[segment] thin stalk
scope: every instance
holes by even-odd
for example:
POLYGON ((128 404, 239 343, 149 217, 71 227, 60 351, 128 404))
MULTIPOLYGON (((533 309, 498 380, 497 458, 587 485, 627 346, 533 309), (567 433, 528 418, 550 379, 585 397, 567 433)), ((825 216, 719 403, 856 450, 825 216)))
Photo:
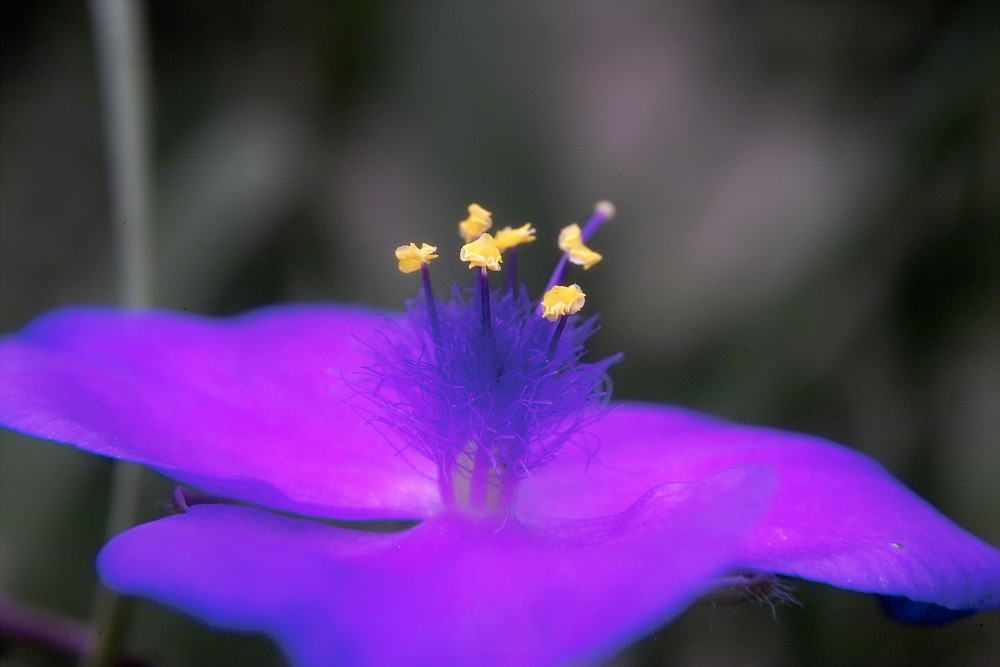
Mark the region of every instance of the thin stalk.
MULTIPOLYGON (((607 222, 611 220, 615 214, 614 206, 607 202, 602 201, 595 206, 594 213, 581 229, 581 240, 585 243, 607 222)), ((568 264, 568 253, 564 253, 560 259, 546 287, 545 292, 547 292, 563 280, 568 264)))
POLYGON ((430 279, 428 264, 422 263, 421 268, 426 306, 434 337, 435 348, 440 349, 443 343, 439 320, 437 313, 436 304, 430 279))
POLYGON ((485 452, 483 447, 480 443, 476 443, 476 450, 470 484, 469 495, 469 506, 477 508, 484 508, 487 503, 487 491, 490 475, 491 464, 485 452))
POLYGON ((480 267, 479 279, 478 280, 480 289, 482 332, 484 338, 492 339, 492 329, 489 288, 488 279, 488 271, 486 267, 480 267))
POLYGON ((506 268, 507 270, 507 289, 508 293, 513 294, 515 291, 517 283, 517 247, 515 246, 509 249, 506 268))
MULTIPOLYGON (((151 241, 151 187, 149 137, 147 41, 141 3, 134 0, 91 0, 90 5, 104 109, 104 120, 108 154, 113 226, 116 232, 120 298, 125 307, 142 308, 152 306, 153 282, 151 241)), ((102 587, 98 592, 93 613, 91 646, 79 662, 86 667, 102 667, 115 663, 121 654, 130 610, 129 601, 102 587)), ((106 531, 110 537, 137 524, 142 484, 142 468, 135 464, 120 462, 115 464, 106 531)))
POLYGON ((496 380, 495 349, 495 342, 492 322, 488 276, 488 270, 485 266, 480 268, 478 279, 480 290, 482 326, 481 360, 482 376, 485 383, 491 383, 496 380))
POLYGON ((561 315, 547 347, 546 353, 546 357, 551 360, 557 348, 559 340, 568 320, 568 315, 561 315))

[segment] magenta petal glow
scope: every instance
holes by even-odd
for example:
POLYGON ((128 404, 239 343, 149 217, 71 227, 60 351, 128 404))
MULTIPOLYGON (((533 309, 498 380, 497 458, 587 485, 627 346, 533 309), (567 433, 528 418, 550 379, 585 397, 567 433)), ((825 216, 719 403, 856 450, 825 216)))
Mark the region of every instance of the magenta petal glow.
POLYGON ((0 413, 3 425, 30 435, 70 444, 98 454, 138 462, 205 491, 300 514, 344 518, 424 518, 440 506, 433 465, 421 458, 395 454, 391 445, 373 434, 347 403, 348 392, 342 378, 358 370, 365 358, 362 338, 386 321, 384 316, 363 309, 297 306, 266 309, 235 318, 220 320, 158 312, 130 313, 88 308, 69 309, 50 314, 0 344, 0 413))
POLYGON ((524 515, 543 514, 574 517, 619 511, 633 494, 662 479, 695 480, 735 466, 768 465, 775 470, 778 486, 774 502, 741 551, 741 567, 796 576, 852 590, 902 597, 955 609, 1000 609, 1000 552, 953 524, 870 459, 848 449, 816 438, 768 429, 739 426, 683 410, 659 406, 623 405, 589 430, 604 445, 592 456, 581 450, 567 449, 559 460, 541 470, 520 490, 519 511, 524 515))
POLYGON ((741 539, 765 507, 772 491, 771 474, 757 467, 731 470, 694 484, 663 485, 652 489, 625 513, 598 519, 498 525, 497 519, 448 510, 407 531, 393 534, 364 533, 281 516, 253 508, 207 505, 130 530, 111 541, 100 555, 99 567, 104 580, 119 591, 151 597, 222 627, 263 631, 277 637, 295 664, 307 666, 338 665, 462 664, 482 666, 568 664, 596 661, 665 621, 733 565, 741 539))

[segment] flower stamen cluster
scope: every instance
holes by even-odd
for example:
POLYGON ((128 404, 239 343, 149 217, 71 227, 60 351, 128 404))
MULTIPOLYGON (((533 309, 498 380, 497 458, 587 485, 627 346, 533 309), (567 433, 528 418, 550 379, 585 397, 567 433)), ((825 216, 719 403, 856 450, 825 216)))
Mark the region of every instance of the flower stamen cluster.
MULTIPOLYGON (((519 480, 557 455, 560 448, 590 420, 596 417, 608 393, 607 368, 618 360, 617 356, 594 363, 583 361, 586 340, 596 331, 596 318, 578 317, 586 296, 579 287, 550 284, 543 299, 529 299, 527 288, 515 280, 513 259, 518 246, 535 240, 537 232, 530 223, 500 230, 495 238, 485 231, 493 224, 489 213, 475 203, 469 207, 470 217, 458 225, 464 241, 458 256, 476 275, 472 289, 452 288, 449 302, 438 300, 432 289, 428 265, 436 256, 436 246, 411 244, 396 249, 402 273, 421 271, 424 279, 422 297, 409 302, 405 319, 388 325, 371 346, 375 360, 367 369, 377 410, 371 419, 388 425, 402 444, 432 459, 438 465, 443 495, 448 502, 480 508, 501 508, 511 499, 519 480), (490 289, 488 273, 507 268, 511 276, 502 288, 490 289)), ((600 204, 588 225, 591 234, 612 216, 609 204, 600 204)), ((552 281, 561 280, 567 257, 572 262, 573 251, 566 250, 552 281)))

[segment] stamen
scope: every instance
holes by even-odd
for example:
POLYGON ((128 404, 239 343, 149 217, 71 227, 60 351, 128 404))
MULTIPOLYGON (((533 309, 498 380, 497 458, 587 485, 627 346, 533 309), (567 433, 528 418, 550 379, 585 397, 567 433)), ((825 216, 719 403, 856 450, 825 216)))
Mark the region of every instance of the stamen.
POLYGON ((602 260, 603 256, 584 245, 580 227, 574 223, 561 230, 558 241, 558 246, 565 252, 569 262, 583 266, 587 270, 602 260))
POLYGON ((481 267, 479 273, 478 281, 480 285, 482 329, 482 343, 480 355, 481 365, 481 375, 484 382, 491 383, 496 379, 497 371, 495 363, 495 339, 492 327, 492 318, 490 304, 490 294, 487 268, 481 267))
POLYGON ((551 360, 556 350, 562 333, 568 319, 568 315, 564 315, 558 318, 558 323, 546 348, 546 358, 551 360))
POLYGON ((486 267, 480 269, 478 277, 478 281, 480 288, 481 300, 482 332, 484 337, 488 337, 492 343, 492 332, 488 275, 486 267))
POLYGON ((460 223, 460 233, 465 242, 469 243, 475 240, 492 226, 491 213, 477 204, 473 203, 468 207, 469 217, 460 223))
POLYGON ((497 232, 495 239, 496 246, 500 252, 524 243, 529 243, 535 241, 537 232, 530 223, 527 223, 516 229, 509 226, 497 232))
POLYGON ((556 349, 561 335, 564 329, 569 315, 579 312, 585 303, 585 295, 577 284, 567 286, 557 286, 551 289, 545 294, 541 304, 543 309, 541 316, 553 322, 559 321, 548 344, 545 356, 551 359, 556 349))
POLYGON ((411 243, 407 246, 400 246, 395 251, 395 255, 399 263, 399 270, 403 273, 407 274, 417 271, 424 265, 437 258, 436 247, 424 242, 419 249, 415 243, 411 243))
MULTIPOLYGON (((485 231, 491 223, 489 212, 474 204, 460 229, 466 241, 458 255, 476 273, 473 293, 454 288, 452 300, 438 303, 433 297, 428 262, 437 257, 434 246, 411 244, 396 249, 401 272, 409 273, 421 269, 425 298, 409 302, 409 315, 400 323, 387 324, 384 335, 371 339, 374 361, 366 370, 372 383, 371 398, 377 409, 371 420, 392 426, 403 442, 438 463, 443 502, 493 511, 506 506, 521 479, 550 460, 579 427, 597 415, 607 390, 607 368, 617 360, 617 356, 594 363, 583 362, 584 344, 597 328, 592 318, 569 318, 583 307, 585 296, 578 286, 550 285, 543 300, 534 302, 512 274, 509 287, 491 295, 488 274, 505 266, 513 275, 518 245, 534 241, 536 232, 530 223, 499 231, 495 237, 485 231), (552 325, 538 321, 544 316, 552 325)), ((614 213, 609 204, 598 204, 591 222, 573 232, 570 250, 579 254, 586 238, 614 213)), ((569 260, 569 253, 561 258, 564 266, 569 260)))
POLYGON ((516 268, 517 264, 517 245, 535 241, 537 232, 530 223, 526 223, 517 229, 508 226, 498 232, 495 237, 496 246, 501 253, 509 249, 507 265, 507 289, 509 293, 514 292, 517 284, 516 268))
POLYGON ((487 486, 489 482, 491 464, 487 457, 483 447, 480 443, 471 443, 475 448, 474 461, 469 492, 469 504, 473 507, 485 507, 487 498, 487 486))
POLYGON ((602 200, 595 204, 594 213, 582 229, 581 237, 583 242, 587 242, 605 222, 612 220, 616 214, 616 209, 613 203, 607 200, 602 200))
POLYGON ((502 258, 493 238, 489 233, 482 233, 477 239, 462 246, 460 253, 460 260, 469 262, 469 268, 481 267, 495 271, 499 271, 502 258))
MULTIPOLYGON (((610 201, 602 200, 595 205, 593 214, 581 230, 579 236, 581 244, 586 243, 598 230, 603 224, 613 219, 616 213, 615 207, 610 201)), ((547 285, 546 290, 550 289, 562 281, 569 259, 565 253, 557 265, 547 285)))
POLYGON ((577 284, 573 284, 569 286, 555 286, 546 292, 542 301, 543 312, 541 316, 551 321, 555 322, 559 317, 579 312, 585 304, 585 295, 577 284))
POLYGON ((428 316, 431 324, 436 349, 442 346, 442 336, 436 308, 436 304, 430 280, 428 264, 432 260, 437 258, 436 247, 425 243, 419 248, 412 242, 407 246, 399 246, 394 253, 399 261, 399 270, 404 273, 411 273, 419 269, 422 273, 423 286, 428 316))
POLYGON ((505 488, 509 486, 509 481, 505 483, 502 470, 497 468, 487 444, 470 438, 461 449, 455 461, 450 481, 446 486, 445 494, 450 499, 471 507, 482 508, 495 507, 499 505, 508 492, 505 488))
POLYGON ((517 270, 517 247, 512 247, 508 253, 507 266, 507 292, 510 294, 514 293, 517 285, 517 280, 516 276, 517 270))
POLYGON ((421 267, 424 293, 428 316, 434 337, 435 348, 440 348, 442 345, 442 335, 437 313, 436 301, 434 296, 430 278, 428 265, 425 262, 421 267))
POLYGON ((460 261, 468 261, 470 269, 479 267, 479 283, 481 298, 482 336, 482 348, 480 352, 482 375, 484 381, 491 381, 496 372, 494 363, 495 345, 490 308, 490 299, 488 279, 488 270, 499 271, 502 258, 493 238, 489 233, 483 233, 478 239, 463 246, 460 252, 460 261))

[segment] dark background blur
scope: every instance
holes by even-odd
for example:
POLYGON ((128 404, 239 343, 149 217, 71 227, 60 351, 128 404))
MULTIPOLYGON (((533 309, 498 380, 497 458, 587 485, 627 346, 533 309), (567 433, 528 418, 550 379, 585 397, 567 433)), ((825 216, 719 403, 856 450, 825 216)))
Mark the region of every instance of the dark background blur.
MULTIPOLYGON (((417 286, 396 271, 391 249, 410 240, 437 243, 445 253, 458 252, 456 225, 472 200, 493 211, 498 225, 534 222, 542 238, 521 255, 526 277, 539 292, 557 255, 552 246, 560 225, 585 219, 598 198, 615 201, 619 217, 590 243, 607 259, 585 276, 589 307, 604 319, 592 353, 626 352, 614 375, 617 397, 678 403, 736 420, 816 433, 871 455, 965 528, 1000 545, 1000 147, 1000 12, 991 2, 820 3, 550 2, 151 2, 148 8, 154 89, 157 304, 219 315, 274 302, 333 300, 396 308, 417 286)), ((0 158, 0 331, 11 332, 47 309, 73 303, 114 303, 117 293, 106 162, 90 23, 84 2, 13 2, 3 10, 0 158)), ((981 615, 935 631, 894 626, 864 597, 803 583, 796 592, 804 608, 701 607, 618 658, 620 665, 992 665, 1000 654, 1000 614, 981 615)), ((0 445, 0 570, 3 588, 23 600, 82 619, 89 614, 95 555, 102 542, 110 465, 96 457, 4 432, 0 445)), ((266 641, 214 633, 151 604, 141 604, 129 649, 162 665, 281 663, 266 641)), ((154 479, 147 493, 146 516, 164 515, 170 484, 154 479)), ((36 653, 3 645, 2 665, 47 665, 36 653)), ((466 277, 458 261, 435 263, 435 280, 466 277)))

